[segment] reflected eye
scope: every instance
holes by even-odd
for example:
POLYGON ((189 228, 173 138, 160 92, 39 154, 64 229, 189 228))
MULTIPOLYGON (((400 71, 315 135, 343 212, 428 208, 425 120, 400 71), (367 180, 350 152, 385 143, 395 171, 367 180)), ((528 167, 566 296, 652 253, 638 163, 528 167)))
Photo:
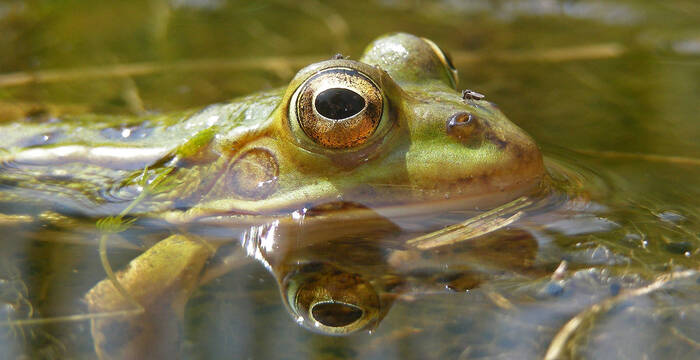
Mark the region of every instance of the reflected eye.
POLYGON ((307 136, 316 143, 325 147, 336 149, 350 148, 365 143, 377 128, 382 117, 383 107, 383 96, 377 85, 368 77, 359 71, 347 68, 330 68, 322 71, 308 79, 298 90, 296 105, 296 115, 299 126, 307 136))
POLYGON ((374 326, 383 316, 389 308, 381 303, 377 292, 370 282, 365 279, 360 275, 344 271, 330 264, 322 263, 297 264, 282 282, 282 291, 285 302, 295 319, 310 329, 329 335, 342 335, 347 334, 374 326))
POLYGON ((422 38, 433 50, 448 71, 448 75, 450 79, 452 86, 457 90, 458 80, 458 73, 455 67, 449 54, 444 51, 436 44, 432 41, 426 38, 422 38))

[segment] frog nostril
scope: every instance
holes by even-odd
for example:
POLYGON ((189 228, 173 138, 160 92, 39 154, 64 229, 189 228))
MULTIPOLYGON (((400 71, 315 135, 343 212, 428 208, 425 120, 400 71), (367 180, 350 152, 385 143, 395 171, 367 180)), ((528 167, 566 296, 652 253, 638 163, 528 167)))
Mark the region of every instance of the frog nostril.
POLYGON ((449 117, 446 122, 446 131, 448 135, 453 137, 460 141, 466 145, 475 145, 481 138, 483 127, 482 121, 475 115, 465 112, 458 112, 449 117))
POLYGON ((449 117, 446 123, 446 129, 449 135, 453 128, 458 127, 463 127, 468 126, 472 123, 474 118, 471 114, 464 112, 456 113, 449 117))

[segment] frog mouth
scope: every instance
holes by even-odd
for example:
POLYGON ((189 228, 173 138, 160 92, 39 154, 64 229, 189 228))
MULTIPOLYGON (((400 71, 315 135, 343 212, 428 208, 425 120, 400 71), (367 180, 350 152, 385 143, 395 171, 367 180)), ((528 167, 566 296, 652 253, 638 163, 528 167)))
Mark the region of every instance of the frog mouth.
POLYGON ((186 211, 175 211, 164 214, 166 221, 176 224, 191 224, 223 226, 257 225, 276 221, 281 225, 288 223, 297 224, 301 222, 309 224, 331 220, 340 221, 360 221, 379 217, 387 219, 394 219, 442 213, 450 211, 473 211, 480 212, 501 205, 521 196, 534 196, 541 191, 542 178, 537 178, 532 181, 517 184, 511 189, 474 195, 462 196, 457 195, 450 197, 432 200, 417 200, 378 205, 372 202, 339 200, 334 197, 325 197, 311 201, 301 202, 297 199, 276 202, 239 200, 221 200, 194 207, 186 211))

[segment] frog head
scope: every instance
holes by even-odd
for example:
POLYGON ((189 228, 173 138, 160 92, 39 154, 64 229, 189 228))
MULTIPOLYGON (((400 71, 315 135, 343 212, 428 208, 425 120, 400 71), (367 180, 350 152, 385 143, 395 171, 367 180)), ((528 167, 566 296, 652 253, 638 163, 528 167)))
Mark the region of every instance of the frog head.
POLYGON ((468 208, 497 206, 531 191, 545 175, 542 157, 534 141, 522 130, 507 119, 498 107, 475 92, 459 92, 457 74, 447 55, 433 41, 401 33, 382 37, 371 43, 358 61, 338 58, 312 64, 300 70, 291 81, 271 113, 267 113, 244 129, 236 129, 234 138, 217 137, 221 151, 231 153, 231 160, 218 185, 214 186, 201 204, 207 209, 250 214, 284 214, 330 202, 351 202, 375 209, 383 207, 417 205, 426 210, 425 203, 430 202, 437 207, 448 202, 455 207, 468 208))
POLYGON ((278 193, 288 194, 299 191, 308 202, 330 199, 360 203, 370 207, 423 203, 427 201, 456 200, 459 206, 482 207, 498 205, 525 193, 540 181, 544 172, 541 155, 534 141, 518 127, 509 121, 497 107, 478 94, 468 92, 463 95, 456 87, 458 81, 456 71, 447 55, 430 40, 400 33, 379 38, 370 44, 359 61, 335 59, 313 64, 299 71, 288 87, 277 112, 275 134, 279 141, 278 153, 286 160, 280 168, 278 193))

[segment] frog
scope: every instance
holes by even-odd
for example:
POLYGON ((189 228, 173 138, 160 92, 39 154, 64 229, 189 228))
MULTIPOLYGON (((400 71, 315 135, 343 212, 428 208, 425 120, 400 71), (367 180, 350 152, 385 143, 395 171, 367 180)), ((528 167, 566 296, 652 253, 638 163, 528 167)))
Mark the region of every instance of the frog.
MULTIPOLYGON (((227 242, 238 240, 249 256, 261 262, 277 279, 284 304, 298 324, 323 334, 342 335, 377 326, 393 300, 378 294, 376 283, 363 278, 352 266, 353 240, 392 236, 393 217, 438 213, 452 209, 497 210, 541 190, 547 175, 540 150, 534 140, 481 94, 471 90, 460 91, 457 71, 448 54, 431 40, 405 33, 393 33, 374 39, 356 61, 340 55, 301 68, 286 86, 194 110, 137 117, 82 115, 0 125, 0 201, 29 207, 50 208, 56 219, 86 218, 100 219, 103 232, 119 233, 137 221, 152 221, 175 233, 155 243, 122 269, 95 285, 84 297, 91 315, 91 330, 95 351, 101 359, 165 357, 179 346, 187 301, 207 273, 207 267, 227 242), (330 251, 347 252, 346 266, 319 260, 330 251), (210 228, 220 229, 218 237, 207 235, 210 228), (341 239, 332 250, 326 245, 333 239, 341 239)), ((429 244, 429 238, 419 238, 411 246, 429 244)), ((383 287, 395 286, 390 279, 384 279, 383 287)), ((379 253, 371 244, 364 251, 379 253)), ((392 259, 409 256, 399 251, 392 259)))

